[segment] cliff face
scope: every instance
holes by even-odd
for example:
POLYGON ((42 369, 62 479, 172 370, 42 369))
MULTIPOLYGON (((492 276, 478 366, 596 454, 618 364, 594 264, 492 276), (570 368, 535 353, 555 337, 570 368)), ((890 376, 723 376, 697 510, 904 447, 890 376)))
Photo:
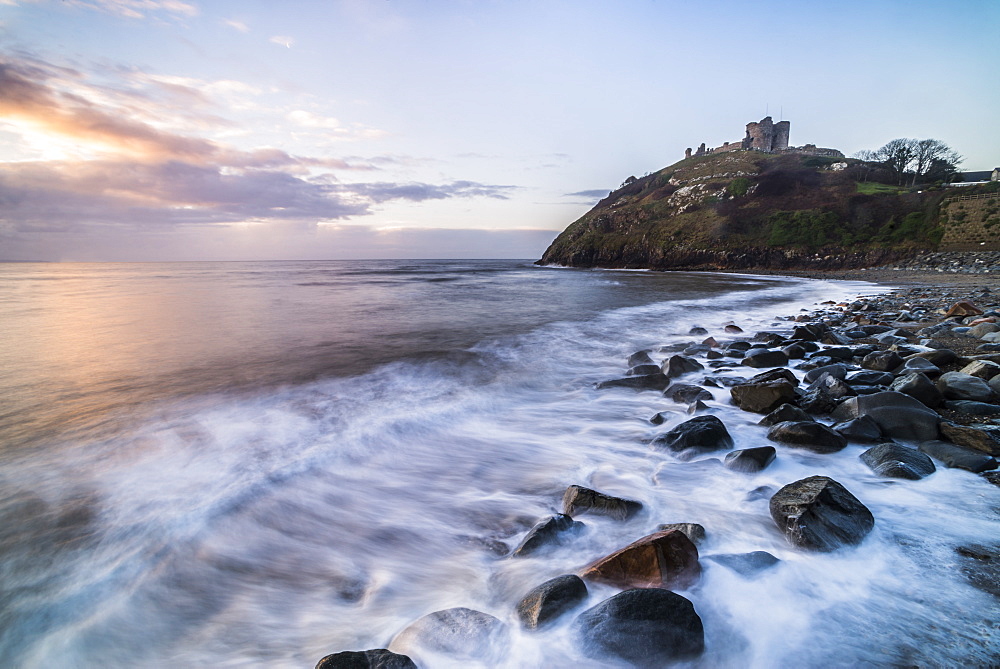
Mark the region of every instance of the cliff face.
POLYGON ((942 192, 913 193, 864 182, 864 166, 856 161, 801 155, 737 151, 689 158, 648 176, 628 181, 561 233, 546 251, 539 263, 586 267, 673 269, 835 269, 871 266, 902 259, 937 246, 942 231, 936 219, 942 192))

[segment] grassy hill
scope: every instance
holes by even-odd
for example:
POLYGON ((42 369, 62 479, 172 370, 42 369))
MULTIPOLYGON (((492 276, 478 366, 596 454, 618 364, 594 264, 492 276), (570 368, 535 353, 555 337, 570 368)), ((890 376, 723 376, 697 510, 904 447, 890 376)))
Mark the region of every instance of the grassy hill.
POLYGON ((871 266, 936 248, 944 231, 936 217, 943 190, 916 192, 867 181, 866 165, 856 160, 810 156, 796 153, 768 154, 748 150, 691 157, 640 179, 631 178, 560 234, 544 253, 540 263, 587 267, 674 269, 830 269, 871 266))

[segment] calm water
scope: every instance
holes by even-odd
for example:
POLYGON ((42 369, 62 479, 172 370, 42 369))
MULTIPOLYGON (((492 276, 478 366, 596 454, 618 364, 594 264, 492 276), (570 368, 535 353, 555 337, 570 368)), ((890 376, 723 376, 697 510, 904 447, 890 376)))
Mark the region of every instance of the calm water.
MULTIPOLYGON (((967 472, 941 471, 921 482, 886 483, 858 462, 859 446, 828 457, 783 450, 774 466, 752 477, 727 471, 714 460, 683 464, 646 446, 651 438, 688 417, 655 392, 594 391, 593 383, 622 374, 628 354, 641 348, 684 341, 691 325, 703 325, 718 337, 731 319, 749 330, 769 325, 773 316, 864 292, 864 285, 728 275, 557 270, 514 261, 371 261, 365 262, 99 264, 0 264, 0 667, 309 667, 330 651, 384 647, 409 621, 442 607, 469 606, 513 622, 513 606, 525 591, 552 576, 570 572, 667 522, 700 521, 710 532, 702 554, 768 550, 784 562, 754 581, 707 562, 705 576, 687 595, 705 620, 708 650, 696 667, 738 667, 986 664, 997 655, 996 600, 968 585, 957 573, 953 545, 991 542, 998 532, 996 491, 967 472), (875 512, 877 528, 860 549, 810 556, 790 550, 769 519, 766 500, 747 501, 747 492, 761 485, 778 486, 818 472, 839 479, 875 512), (557 510, 562 491, 573 482, 642 500, 647 510, 627 524, 590 517, 579 541, 544 557, 512 561, 499 557, 539 518, 557 510), (663 409, 678 412, 658 429, 645 419, 663 409)), ((504 667, 600 666, 580 657, 564 624, 537 635, 516 633, 504 667)), ((739 448, 765 443, 752 415, 724 413, 739 448)), ((597 586, 591 604, 613 592, 597 586)))

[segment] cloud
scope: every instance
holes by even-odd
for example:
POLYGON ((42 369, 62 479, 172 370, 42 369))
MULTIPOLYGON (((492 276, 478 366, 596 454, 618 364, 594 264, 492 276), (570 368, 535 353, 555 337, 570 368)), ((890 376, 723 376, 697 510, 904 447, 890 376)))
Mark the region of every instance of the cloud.
POLYGON ((289 48, 295 43, 295 39, 288 36, 277 35, 269 38, 269 42, 277 45, 282 46, 289 48))
POLYGON ((177 15, 187 17, 197 16, 199 12, 195 5, 177 0, 63 0, 66 4, 91 10, 114 14, 128 18, 141 19, 152 13, 177 15))
POLYGON ((438 200, 456 197, 484 197, 496 199, 508 199, 510 193, 519 187, 508 185, 489 185, 468 181, 457 181, 449 184, 435 185, 420 183, 360 183, 343 185, 338 187, 341 192, 349 192, 363 197, 375 203, 379 203, 391 200, 405 200, 417 202, 428 200, 438 200))
POLYGON ((233 19, 226 19, 222 21, 223 25, 228 26, 242 33, 248 33, 250 30, 249 26, 245 23, 241 21, 233 19))
POLYGON ((591 190, 586 190, 563 194, 563 197, 575 197, 598 200, 602 199, 608 195, 610 191, 607 189, 595 189, 591 190))

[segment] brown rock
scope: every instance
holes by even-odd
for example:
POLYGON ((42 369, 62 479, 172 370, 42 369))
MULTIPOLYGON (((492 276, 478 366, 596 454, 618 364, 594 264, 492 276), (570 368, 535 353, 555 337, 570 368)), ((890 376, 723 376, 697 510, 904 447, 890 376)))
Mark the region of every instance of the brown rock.
POLYGON ((743 410, 762 414, 766 414, 783 404, 793 402, 797 396, 795 386, 784 380, 754 384, 746 384, 734 386, 730 390, 733 401, 737 406, 743 410))
POLYGON ((678 530, 668 530, 649 535, 585 567, 580 575, 585 579, 624 588, 684 588, 696 583, 701 573, 697 548, 685 534, 678 530))
POLYGON ((570 485, 565 492, 563 499, 563 514, 572 517, 586 513, 609 516, 618 520, 628 520, 642 509, 642 504, 638 501, 620 498, 609 495, 578 485, 570 485))
POLYGON ((951 307, 945 315, 945 318, 956 317, 975 316, 982 315, 984 312, 969 301, 964 300, 956 303, 951 307))
POLYGON ((992 456, 1000 456, 1000 430, 987 430, 954 424, 943 420, 940 426, 941 433, 952 443, 978 450, 992 456))

